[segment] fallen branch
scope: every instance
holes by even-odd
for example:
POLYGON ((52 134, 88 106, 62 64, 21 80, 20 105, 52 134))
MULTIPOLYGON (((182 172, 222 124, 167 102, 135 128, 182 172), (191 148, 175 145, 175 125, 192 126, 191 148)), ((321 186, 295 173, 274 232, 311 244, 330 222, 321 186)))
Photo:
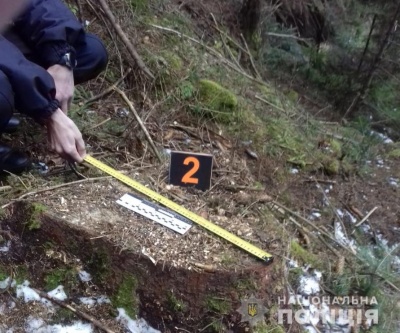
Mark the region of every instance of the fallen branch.
POLYGON ((110 176, 106 176, 102 177, 90 178, 83 179, 76 181, 71 182, 58 185, 44 189, 29 192, 24 194, 17 198, 13 199, 8 203, 0 207, 3 209, 9 206, 16 201, 18 201, 30 196, 32 196, 41 193, 54 190, 65 187, 69 186, 86 182, 89 182, 103 180, 108 179, 113 177, 110 176))
POLYGON ((260 74, 255 65, 255 64, 254 60, 247 43, 245 38, 244 37, 242 33, 241 36, 241 37, 246 48, 248 56, 249 56, 251 64, 256 75, 257 79, 262 79, 261 75, 260 74))
POLYGON ((12 189, 12 187, 7 185, 8 186, 2 186, 0 187, 0 191, 6 191, 12 189))
POLYGON ((120 78, 112 85, 99 94, 95 96, 90 98, 82 103, 86 105, 87 105, 92 103, 106 96, 116 90, 113 89, 118 86, 127 76, 132 70, 133 69, 129 68, 124 75, 120 78))
POLYGON ((213 17, 215 25, 214 27, 219 33, 225 37, 240 50, 245 53, 249 52, 244 48, 236 41, 232 38, 225 32, 220 29, 217 25, 213 14, 211 12, 211 16, 213 17))
POLYGON ((124 92, 117 87, 113 87, 115 91, 120 94, 120 95, 127 104, 130 109, 134 115, 145 135, 147 140, 151 147, 154 153, 159 161, 162 162, 162 160, 161 156, 154 143, 150 135, 136 110, 131 102, 124 92))
POLYGON ((328 180, 312 178, 311 179, 307 179, 303 181, 306 182, 314 182, 312 183, 316 182, 318 183, 332 185, 337 184, 337 182, 332 180, 328 180))
POLYGON ((207 272, 214 273, 217 271, 217 267, 214 265, 208 265, 195 262, 190 263, 194 265, 194 266, 207 272))
POLYGON ((93 126, 88 129, 91 130, 92 130, 99 127, 103 125, 111 120, 110 116, 109 118, 108 118, 93 126))
POLYGON ((102 323, 93 317, 79 310, 74 308, 68 304, 64 303, 64 302, 54 298, 50 296, 46 293, 42 291, 32 288, 39 296, 48 300, 58 305, 59 306, 69 310, 81 318, 86 320, 90 322, 95 326, 105 332, 110 333, 116 333, 116 332, 103 325, 102 323))
POLYGON ((269 32, 267 32, 266 35, 276 37, 285 38, 289 38, 298 40, 306 42, 310 41, 310 39, 303 38, 295 36, 296 35, 285 34, 269 32))
POLYGON ((137 52, 135 48, 131 42, 128 37, 117 22, 115 17, 112 12, 107 3, 106 0, 99 0, 99 3, 105 14, 108 19, 114 28, 116 32, 123 42, 139 68, 152 79, 156 78, 147 67, 137 52))
POLYGON ((321 234, 325 236, 346 251, 354 255, 356 254, 351 251, 351 250, 343 245, 339 242, 331 235, 329 233, 318 227, 313 223, 290 209, 276 201, 272 201, 271 203, 286 211, 288 213, 299 219, 321 234))
MULTIPOLYGON (((378 209, 378 207, 374 207, 361 221, 355 224, 354 228, 356 228, 360 226, 366 221, 367 221, 370 216, 378 209)), ((356 231, 354 230, 353 229, 352 234, 356 231)))
POLYGON ((242 185, 226 185, 225 188, 233 192, 246 191, 265 191, 265 188, 255 187, 248 186, 242 185))
POLYGON ((249 79, 264 86, 268 85, 264 81, 257 79, 240 69, 234 64, 228 60, 221 54, 214 49, 206 45, 200 41, 196 39, 182 33, 178 31, 168 28, 163 27, 158 25, 150 24, 152 27, 165 31, 176 34, 181 37, 183 37, 193 42, 198 44, 203 47, 207 50, 213 55, 221 60, 223 64, 227 65, 230 68, 249 79))
POLYGON ((270 102, 257 95, 255 95, 255 98, 275 108, 279 111, 286 113, 286 111, 285 110, 270 102))
POLYGON ((218 25, 214 15, 211 12, 211 16, 214 22, 215 26, 215 27, 220 33, 221 40, 225 48, 228 52, 232 60, 238 68, 242 69, 238 60, 238 59, 235 58, 231 50, 227 44, 226 44, 225 40, 221 31, 218 27, 218 25))

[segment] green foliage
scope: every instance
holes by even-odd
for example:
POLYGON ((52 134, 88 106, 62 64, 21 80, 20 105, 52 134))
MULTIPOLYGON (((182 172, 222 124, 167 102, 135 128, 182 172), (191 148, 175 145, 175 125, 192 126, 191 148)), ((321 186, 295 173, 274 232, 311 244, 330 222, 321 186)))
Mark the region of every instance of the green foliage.
POLYGON ((55 289, 58 285, 63 285, 67 290, 73 287, 77 282, 76 272, 72 269, 62 268, 58 268, 48 271, 44 279, 45 283, 45 287, 47 290, 51 290, 55 289))
POLYGON ((182 70, 184 65, 183 61, 176 52, 173 52, 169 50, 164 50, 160 52, 160 55, 166 62, 169 66, 172 69, 176 71, 182 70))
POLYGON ((1 264, 0 267, 0 281, 4 281, 8 276, 9 278, 9 273, 7 273, 6 268, 7 267, 3 267, 1 264))
POLYGON ((168 292, 167 296, 168 304, 169 307, 171 311, 178 312, 182 312, 186 311, 187 307, 183 300, 178 299, 173 292, 168 292))
POLYGON ((324 170, 326 174, 331 176, 339 174, 340 168, 340 161, 333 157, 325 156, 322 161, 322 163, 324 170))
POLYGON ((55 325, 59 324, 63 322, 70 322, 77 319, 77 316, 70 310, 69 309, 59 308, 55 314, 54 314, 49 323, 50 324, 55 324, 55 325))
POLYGON ((358 247, 358 253, 359 261, 352 264, 340 275, 331 274, 330 280, 324 282, 332 291, 335 296, 346 296, 356 294, 362 297, 368 296, 370 298, 375 297, 378 304, 373 306, 378 309, 379 320, 379 324, 373 327, 375 332, 394 332, 400 316, 396 308, 400 298, 400 294, 394 290, 390 290, 390 297, 388 297, 389 290, 387 289, 388 283, 398 286, 400 282, 399 278, 393 271, 392 267, 394 256, 398 254, 399 247, 394 247, 390 249, 386 246, 382 244, 378 244, 374 247, 367 245, 358 247))
POLYGON ((219 333, 226 332, 226 326, 223 324, 222 319, 217 319, 213 318, 212 322, 207 325, 206 327, 208 332, 219 333))
POLYGON ((32 231, 37 230, 41 228, 41 219, 40 221, 41 216, 47 209, 44 205, 37 203, 33 203, 29 205, 27 216, 27 220, 25 224, 29 231, 32 231))
POLYGON ((225 315, 229 314, 232 309, 232 306, 230 302, 226 299, 211 296, 206 299, 206 306, 209 311, 219 315, 225 315))
POLYGON ((249 278, 243 278, 235 281, 234 286, 235 290, 242 296, 248 295, 256 291, 257 289, 257 287, 254 280, 252 280, 249 278))
POLYGON ((306 265, 310 264, 311 265, 315 268, 321 267, 321 262, 319 257, 307 250, 302 247, 297 241, 293 240, 292 239, 290 250, 290 255, 296 260, 300 261, 300 263, 306 265))
POLYGON ((346 275, 342 275, 335 277, 330 286, 336 296, 345 296, 349 295, 351 290, 354 279, 350 276, 346 275))
POLYGON ((189 81, 185 81, 180 84, 179 89, 180 96, 182 100, 188 100, 194 97, 195 93, 195 88, 191 82, 189 81))
POLYGON ((27 266, 23 265, 19 265, 21 266, 18 266, 14 269, 15 277, 16 284, 22 284, 24 281, 29 280, 29 272, 27 266))
POLYGON ((136 292, 138 282, 136 278, 131 275, 127 275, 118 287, 116 292, 111 299, 113 307, 118 308, 123 308, 126 312, 131 318, 135 318, 137 316, 138 312, 139 301, 136 292))
POLYGON ((207 116, 211 117, 217 121, 225 123, 229 123, 233 118, 234 112, 236 111, 238 104, 238 100, 234 93, 223 87, 217 83, 210 80, 203 79, 198 82, 199 90, 199 101, 203 104, 205 108, 201 108, 201 111, 207 116))
POLYGON ((283 327, 279 325, 272 324, 258 323, 253 329, 253 333, 285 333, 285 331, 283 327))
POLYGON ((390 80, 380 81, 376 80, 370 88, 367 97, 368 102, 369 102, 375 111, 375 118, 386 124, 395 130, 400 130, 400 98, 399 94, 400 86, 398 80, 390 80))
POLYGON ((398 149, 394 149, 389 152, 388 155, 389 158, 393 158, 397 159, 400 158, 400 148, 396 148, 398 149))
POLYGON ((106 283, 109 276, 111 272, 111 260, 109 256, 105 251, 101 250, 93 250, 92 255, 90 259, 87 264, 90 271, 93 272, 93 275, 96 280, 101 283, 106 283))
POLYGON ((304 273, 302 268, 301 267, 297 267, 289 270, 288 279, 290 286, 295 289, 299 287, 300 278, 304 273))
POLYGON ((133 10, 136 14, 142 14, 147 11, 148 7, 148 0, 129 0, 130 2, 130 4, 133 10))

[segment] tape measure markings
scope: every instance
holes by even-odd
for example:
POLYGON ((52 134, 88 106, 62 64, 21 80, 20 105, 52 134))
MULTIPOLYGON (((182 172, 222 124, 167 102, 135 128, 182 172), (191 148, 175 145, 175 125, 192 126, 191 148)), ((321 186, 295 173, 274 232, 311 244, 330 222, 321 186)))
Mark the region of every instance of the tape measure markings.
POLYGON ((243 249, 266 262, 270 262, 272 259, 272 255, 231 233, 219 226, 194 213, 165 197, 110 167, 89 155, 87 155, 84 160, 99 169, 124 183, 155 201, 176 212, 206 229, 237 246, 243 249))

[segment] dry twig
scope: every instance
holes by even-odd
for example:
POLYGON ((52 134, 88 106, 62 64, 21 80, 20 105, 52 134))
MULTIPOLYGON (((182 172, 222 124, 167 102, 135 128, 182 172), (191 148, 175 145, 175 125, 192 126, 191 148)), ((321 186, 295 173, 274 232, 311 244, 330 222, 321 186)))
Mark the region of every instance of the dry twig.
POLYGON ((286 113, 286 111, 285 110, 270 102, 257 95, 255 95, 255 98, 275 108, 279 111, 286 113))
POLYGON ((193 42, 198 44, 203 47, 207 50, 213 55, 221 60, 223 64, 224 64, 238 73, 255 82, 264 86, 266 86, 266 82, 263 81, 252 76, 240 69, 234 64, 227 59, 221 54, 214 49, 206 45, 200 41, 173 29, 168 28, 157 25, 151 24, 149 25, 153 27, 164 31, 165 31, 176 34, 181 37, 183 37, 193 42))
MULTIPOLYGON (((354 228, 356 228, 363 224, 378 208, 379 207, 374 207, 361 221, 355 224, 354 228)), ((353 229, 352 234, 356 231, 354 230, 353 229)))
POLYGON ((87 105, 92 103, 106 96, 116 90, 113 89, 118 86, 121 82, 122 83, 127 76, 132 70, 133 69, 129 68, 124 75, 120 78, 112 85, 99 94, 95 96, 90 98, 82 103, 86 105, 87 105))
POLYGON ((92 130, 99 127, 103 125, 111 120, 110 116, 109 118, 108 118, 93 126, 88 129, 91 130, 92 130))
POLYGON ((242 33, 241 36, 241 37, 246 48, 248 56, 249 56, 251 64, 255 73, 257 78, 259 79, 263 79, 262 78, 255 64, 254 60, 247 43, 245 38, 244 37, 242 33))
POLYGON ((141 119, 139 115, 134 107, 132 102, 129 99, 124 92, 117 87, 114 87, 114 89, 124 100, 134 115, 145 135, 147 140, 151 147, 154 153, 159 161, 162 162, 162 160, 161 156, 154 143, 147 129, 141 119))
POLYGON ((238 60, 239 59, 236 59, 232 53, 231 49, 229 47, 226 43, 223 35, 221 31, 218 27, 218 25, 214 15, 211 12, 211 16, 214 22, 215 26, 215 27, 220 33, 221 40, 225 48, 228 52, 232 60, 238 68, 242 69, 238 60))
POLYGON ((8 203, 0 207, 3 209, 9 206, 16 201, 18 201, 30 196, 49 191, 52 191, 61 188, 69 186, 86 182, 89 182, 103 180, 108 179, 113 177, 110 176, 106 176, 102 177, 90 178, 83 179, 76 181, 71 182, 58 185, 44 189, 29 192, 24 194, 17 198, 13 199, 8 203))
POLYGON ((116 333, 116 332, 103 325, 102 323, 93 317, 79 310, 74 308, 68 304, 64 302, 54 298, 50 296, 46 293, 42 291, 32 288, 39 296, 48 300, 72 312, 81 318, 86 320, 90 322, 95 326, 105 332, 110 333, 116 333))
POLYGON ((108 19, 114 28, 116 32, 121 39, 124 43, 133 59, 141 70, 152 79, 154 79, 154 76, 145 64, 137 52, 136 49, 131 42, 128 37, 117 22, 116 19, 108 5, 106 0, 99 0, 99 3, 105 14, 108 19))

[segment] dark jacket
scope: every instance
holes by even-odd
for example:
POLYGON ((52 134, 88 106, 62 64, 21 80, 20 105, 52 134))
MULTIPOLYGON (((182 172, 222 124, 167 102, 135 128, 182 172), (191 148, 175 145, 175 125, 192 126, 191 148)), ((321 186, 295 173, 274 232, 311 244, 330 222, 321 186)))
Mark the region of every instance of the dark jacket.
POLYGON ((10 30, 0 37, 0 69, 9 79, 15 95, 15 105, 17 110, 26 114, 39 121, 50 116, 58 107, 59 103, 55 98, 55 87, 53 79, 46 70, 50 66, 58 63, 64 54, 73 50, 73 46, 79 39, 84 37, 84 32, 82 26, 69 9, 59 0, 29 0, 29 4, 14 22, 10 30), (8 39, 4 37, 10 34, 17 36, 28 48, 34 61, 28 60, 18 47, 8 39))

